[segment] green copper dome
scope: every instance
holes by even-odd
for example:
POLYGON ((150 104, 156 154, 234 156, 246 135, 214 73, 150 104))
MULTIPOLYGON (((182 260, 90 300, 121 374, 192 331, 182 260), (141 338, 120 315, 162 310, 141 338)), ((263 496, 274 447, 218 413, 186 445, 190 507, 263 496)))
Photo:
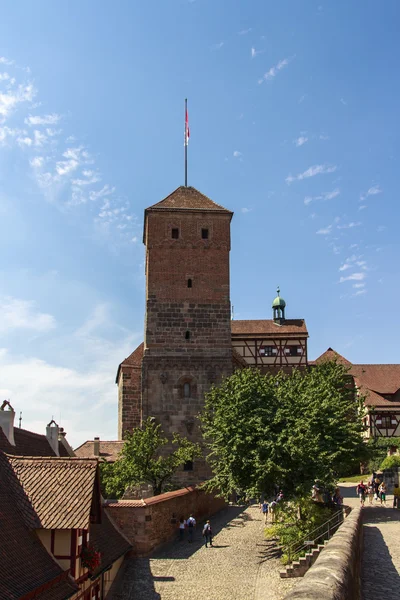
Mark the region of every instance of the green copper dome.
POLYGON ((284 308, 286 307, 286 303, 283 298, 280 297, 280 290, 278 286, 277 293, 278 294, 277 297, 273 300, 272 307, 273 308, 284 308))

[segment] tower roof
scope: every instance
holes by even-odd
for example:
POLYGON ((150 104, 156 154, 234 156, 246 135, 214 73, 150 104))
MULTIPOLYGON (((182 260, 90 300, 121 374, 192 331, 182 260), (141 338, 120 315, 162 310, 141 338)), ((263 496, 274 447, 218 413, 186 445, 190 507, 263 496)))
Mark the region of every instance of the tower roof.
POLYGON ((277 291, 277 297, 273 300, 272 307, 272 308, 276 308, 281 307, 279 308, 284 308, 286 307, 286 303, 284 299, 280 297, 280 289, 278 286, 277 291))
POLYGON ((176 210, 209 211, 228 213, 232 215, 232 212, 220 205, 216 203, 193 187, 180 186, 165 198, 159 202, 146 209, 146 211, 161 210, 176 210))

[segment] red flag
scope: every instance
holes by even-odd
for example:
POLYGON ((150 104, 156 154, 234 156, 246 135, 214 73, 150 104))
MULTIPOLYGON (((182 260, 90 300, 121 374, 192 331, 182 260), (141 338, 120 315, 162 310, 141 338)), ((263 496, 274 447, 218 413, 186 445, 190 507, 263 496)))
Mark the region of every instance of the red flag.
POLYGON ((188 117, 188 111, 186 107, 185 116, 185 134, 184 145, 187 146, 189 141, 190 133, 188 117))

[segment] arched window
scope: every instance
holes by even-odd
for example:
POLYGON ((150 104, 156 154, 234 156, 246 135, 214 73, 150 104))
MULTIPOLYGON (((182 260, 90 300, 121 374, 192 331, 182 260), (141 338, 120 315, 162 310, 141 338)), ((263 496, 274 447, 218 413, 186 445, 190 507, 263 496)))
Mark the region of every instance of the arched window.
POLYGON ((184 398, 189 398, 191 394, 191 388, 190 383, 186 382, 183 386, 183 394, 184 398))
POLYGON ((190 340, 190 331, 186 331, 185 334, 185 340, 190 340))
POLYGON ((192 280, 190 277, 187 281, 187 286, 188 288, 192 288, 192 280))

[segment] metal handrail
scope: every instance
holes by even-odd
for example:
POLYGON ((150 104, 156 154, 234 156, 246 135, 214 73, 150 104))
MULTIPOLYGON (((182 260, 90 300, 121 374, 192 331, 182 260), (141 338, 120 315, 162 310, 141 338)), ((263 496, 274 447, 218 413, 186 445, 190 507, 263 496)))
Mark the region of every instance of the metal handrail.
POLYGON ((337 530, 344 520, 344 512, 342 508, 334 515, 320 526, 309 532, 300 540, 281 548, 282 552, 287 554, 289 565, 292 561, 290 556, 298 555, 305 551, 305 552, 310 550, 318 544, 321 540, 330 539, 337 530))

